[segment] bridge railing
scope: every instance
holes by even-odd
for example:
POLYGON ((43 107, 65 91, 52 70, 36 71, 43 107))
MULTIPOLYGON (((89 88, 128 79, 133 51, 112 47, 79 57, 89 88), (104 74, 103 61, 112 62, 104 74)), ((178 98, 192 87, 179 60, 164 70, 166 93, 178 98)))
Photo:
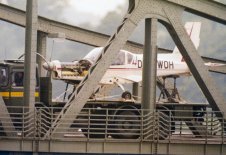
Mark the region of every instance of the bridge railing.
POLYGON ((90 139, 95 140, 103 140, 111 141, 118 140, 145 141, 155 142, 158 141, 164 141, 168 142, 189 140, 208 143, 209 142, 216 142, 221 144, 226 142, 226 123, 223 117, 216 117, 223 113, 209 110, 200 111, 184 110, 159 110, 155 112, 139 109, 124 109, 84 108, 76 118, 76 120, 74 115, 64 118, 62 122, 64 125, 60 126, 59 130, 54 130, 52 125, 58 114, 63 109, 59 108, 49 108, 43 107, 37 108, 32 111, 24 107, 8 107, 9 113, 0 113, 0 138, 13 139, 22 139, 49 140, 51 139, 56 140, 58 139, 67 141, 68 140, 83 140, 85 141, 90 139), (72 118, 73 122, 65 133, 64 127, 72 118))

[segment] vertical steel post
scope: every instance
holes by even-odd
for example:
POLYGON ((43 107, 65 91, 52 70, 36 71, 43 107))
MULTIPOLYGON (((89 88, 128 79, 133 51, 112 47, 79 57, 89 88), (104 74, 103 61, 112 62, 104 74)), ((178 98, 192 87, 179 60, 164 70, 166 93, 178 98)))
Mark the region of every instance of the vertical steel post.
POLYGON ((151 18, 153 19, 148 18, 150 19, 145 19, 145 41, 144 46, 143 65, 143 72, 142 79, 143 77, 142 84, 142 105, 144 109, 149 109, 154 112, 156 100, 156 76, 157 68, 156 70, 157 56, 157 19, 151 18))
MULTIPOLYGON (((37 52, 45 58, 46 58, 46 54, 47 40, 47 35, 45 33, 39 32, 38 33, 38 38, 37 45, 38 43, 37 48, 37 52)), ((42 66, 42 65, 44 62, 43 58, 42 58, 39 56, 37 56, 38 70, 39 75, 40 77, 44 77, 46 76, 46 72, 42 66)))
POLYGON ((25 65, 24 84, 24 106, 27 106, 33 110, 35 101, 35 95, 34 97, 35 92, 36 82, 36 61, 37 41, 37 0, 27 0, 26 13, 26 25, 25 44, 25 65))
POLYGON ((139 92, 139 83, 135 82, 135 84, 134 82, 132 86, 132 90, 133 98, 136 100, 138 100, 139 92))

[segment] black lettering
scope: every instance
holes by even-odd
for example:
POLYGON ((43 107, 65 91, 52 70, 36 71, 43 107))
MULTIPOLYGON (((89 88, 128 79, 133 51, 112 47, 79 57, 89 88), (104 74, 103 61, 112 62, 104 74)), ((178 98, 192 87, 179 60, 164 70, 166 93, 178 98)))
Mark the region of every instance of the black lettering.
POLYGON ((157 61, 158 65, 158 68, 162 69, 163 65, 163 61, 157 61))
POLYGON ((142 61, 140 60, 138 60, 138 68, 142 68, 142 61))
POLYGON ((167 69, 168 69, 169 66, 167 61, 164 61, 164 68, 167 69))
POLYGON ((170 63, 169 61, 169 67, 170 69, 174 69, 174 64, 172 60, 170 63))

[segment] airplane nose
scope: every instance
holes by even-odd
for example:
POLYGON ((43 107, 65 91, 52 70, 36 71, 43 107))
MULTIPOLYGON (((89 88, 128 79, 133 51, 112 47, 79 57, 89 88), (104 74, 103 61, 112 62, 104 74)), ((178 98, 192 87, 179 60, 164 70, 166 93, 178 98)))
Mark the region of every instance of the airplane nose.
POLYGON ((44 63, 43 64, 43 68, 47 70, 52 70, 54 66, 53 66, 52 62, 47 62, 49 63, 46 62, 44 63))
POLYGON ((47 70, 49 70, 49 66, 46 62, 44 63, 43 64, 43 68, 47 70))

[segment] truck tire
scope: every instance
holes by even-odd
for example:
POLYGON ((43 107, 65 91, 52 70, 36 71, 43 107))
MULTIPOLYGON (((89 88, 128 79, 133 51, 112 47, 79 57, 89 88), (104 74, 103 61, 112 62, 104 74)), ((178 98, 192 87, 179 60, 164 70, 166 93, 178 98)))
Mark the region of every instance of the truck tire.
POLYGON ((113 124, 111 128, 114 128, 109 132, 111 132, 111 136, 114 138, 121 139, 136 139, 140 137, 140 121, 139 114, 137 111, 133 110, 120 110, 122 111, 118 111, 113 119, 112 124, 113 124))

